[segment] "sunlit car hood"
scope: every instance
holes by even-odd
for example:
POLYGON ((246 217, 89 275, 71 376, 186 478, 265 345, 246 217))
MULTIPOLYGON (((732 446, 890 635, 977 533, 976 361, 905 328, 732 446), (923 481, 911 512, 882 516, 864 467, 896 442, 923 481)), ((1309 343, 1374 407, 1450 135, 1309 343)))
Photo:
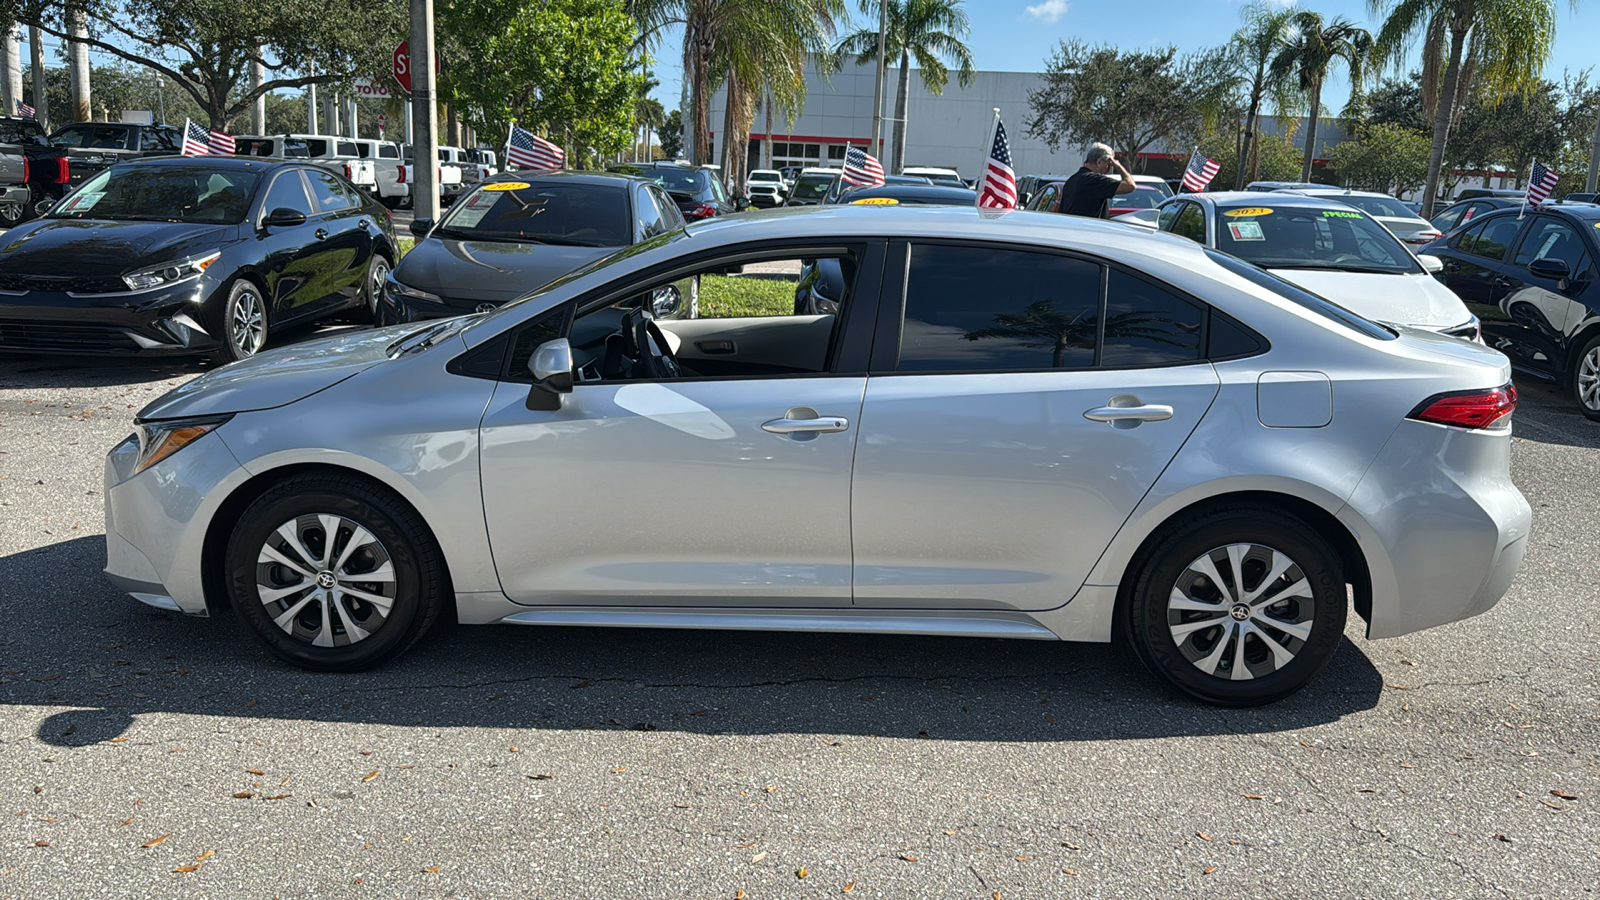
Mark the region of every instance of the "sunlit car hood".
POLYGON ((438 323, 414 323, 314 340, 271 351, 217 369, 191 381, 153 401, 138 413, 138 420, 183 418, 270 409, 290 404, 325 389, 388 359, 387 349, 403 336, 438 323))
POLYGON ((92 277, 115 276, 146 265, 153 265, 212 250, 237 237, 239 225, 64 219, 44 219, 21 226, 0 237, 0 271, 29 274, 68 274, 92 277))
POLYGON ((473 241, 433 236, 418 242, 393 273, 396 280, 410 287, 445 297, 478 301, 503 301, 523 296, 580 267, 617 251, 620 247, 594 247, 487 241, 473 241))
POLYGON ((1461 325, 1470 319, 1470 314, 1458 296, 1429 275, 1394 275, 1294 269, 1269 269, 1273 274, 1322 296, 1364 317, 1375 321, 1437 329, 1461 325))

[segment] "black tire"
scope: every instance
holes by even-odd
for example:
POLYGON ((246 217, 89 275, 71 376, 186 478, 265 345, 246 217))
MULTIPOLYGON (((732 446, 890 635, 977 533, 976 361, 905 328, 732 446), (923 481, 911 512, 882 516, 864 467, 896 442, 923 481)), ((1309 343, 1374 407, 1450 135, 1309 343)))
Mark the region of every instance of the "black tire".
POLYGON ((0 227, 9 228, 22 223, 27 220, 25 204, 4 203, 0 205, 0 227))
POLYGON ((1600 334, 1588 339, 1573 359, 1571 372, 1568 379, 1568 389, 1580 412, 1592 421, 1600 421, 1600 334), (1589 388, 1587 395, 1590 399, 1586 401, 1585 387, 1589 388))
POLYGON ((1221 707, 1249 707, 1273 703, 1299 690, 1327 668, 1343 636, 1347 612, 1346 588, 1337 553, 1312 529, 1296 517, 1270 507, 1232 506, 1193 514, 1168 524, 1130 571, 1135 578, 1123 611, 1124 632, 1144 664, 1161 680, 1186 696, 1221 707), (1286 557, 1293 565, 1268 583, 1264 580, 1280 557, 1286 557), (1195 572, 1207 556, 1224 585, 1195 572), (1242 658, 1253 677, 1233 681, 1236 661, 1242 658), (1227 548, 1247 545, 1236 567, 1227 548), (1175 587, 1190 605, 1173 610, 1175 587), (1301 638, 1262 623, 1277 623, 1305 635, 1301 638), (1245 597, 1233 590, 1235 579, 1244 581, 1245 597), (1274 596, 1286 596, 1281 602, 1256 604, 1274 596), (1293 655, 1283 660, 1272 645, 1293 655))
POLYGON ((246 278, 238 278, 229 287, 216 324, 219 344, 212 354, 218 363, 225 364, 249 358, 264 349, 270 337, 270 313, 265 294, 258 285, 246 278), (258 314, 251 313, 252 304, 258 314))
POLYGON ((423 636, 438 617, 449 592, 442 554, 418 514, 387 492, 360 478, 335 474, 310 474, 291 477, 271 487, 245 511, 229 540, 226 556, 226 577, 233 608, 275 656, 295 666, 313 671, 357 671, 375 667, 403 653, 423 636), (339 591, 324 602, 318 582, 274 561, 264 561, 269 540, 291 561, 307 562, 279 532, 280 526, 296 525, 301 545, 314 559, 319 552, 328 565, 315 573, 319 576, 338 570, 345 578, 333 577, 339 591), (283 584, 282 591, 302 581, 307 590, 263 601, 262 586, 283 584), (354 589, 371 596, 388 592, 389 610, 345 592, 354 589), (386 566, 392 573, 392 583, 360 581, 360 573, 377 574, 386 566), (327 528, 319 528, 324 516, 338 517, 331 553, 327 546, 327 528), (376 540, 345 550, 359 535, 358 527, 376 540), (299 613, 280 626, 275 620, 304 600, 299 613), (325 633, 332 646, 318 646, 325 633))
POLYGON ((358 322, 373 324, 378 324, 383 281, 393 266, 384 251, 377 251, 369 259, 360 304, 353 315, 358 322))

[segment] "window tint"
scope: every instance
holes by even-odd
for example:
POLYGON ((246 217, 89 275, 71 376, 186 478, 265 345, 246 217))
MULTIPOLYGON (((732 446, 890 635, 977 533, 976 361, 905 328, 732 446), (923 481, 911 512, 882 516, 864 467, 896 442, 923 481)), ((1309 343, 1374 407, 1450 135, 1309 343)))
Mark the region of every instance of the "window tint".
POLYGON ((1503 216, 1486 221, 1483 226, 1474 229, 1463 236, 1458 244, 1458 248, 1464 252, 1496 261, 1501 261, 1505 259, 1507 249, 1514 240, 1521 224, 1513 216, 1503 216))
POLYGON ((1525 268, 1537 259, 1551 259, 1565 261, 1576 279, 1588 270, 1589 256, 1581 238, 1572 227, 1561 221, 1541 217, 1533 226, 1529 234, 1521 243, 1513 264, 1525 268))
POLYGON ((1207 250, 1206 255, 1219 265, 1242 278, 1308 310, 1374 339, 1387 340, 1396 339, 1396 334, 1318 295, 1314 294, 1257 267, 1215 250, 1207 250))
POLYGON ((1169 232, 1173 230, 1174 224, 1183 208, 1189 204, 1181 203, 1169 203, 1162 207, 1158 216, 1158 230, 1169 232))
POLYGON ((663 221, 668 231, 685 227, 686 221, 677 205, 659 187, 650 187, 649 190, 662 213, 663 221))
POLYGON ((1172 233, 1195 241, 1204 245, 1206 238, 1204 213, 1196 203, 1183 203, 1183 207, 1171 229, 1172 233))
POLYGON ((1443 233, 1453 230, 1463 219, 1463 215, 1467 210, 1468 206, 1455 206, 1435 216, 1430 223, 1434 228, 1443 233))
POLYGON ((309 155, 314 156, 324 156, 329 155, 329 141, 324 139, 316 138, 313 138, 303 141, 309 155))
POLYGON ((541 344, 561 337, 561 329, 568 307, 562 306, 540 317, 522 328, 517 334, 506 376, 507 380, 515 382, 531 383, 533 378, 528 367, 534 352, 541 344))
POLYGON ((354 157, 359 155, 356 145, 352 142, 345 141, 337 142, 337 152, 339 156, 354 157))
POLYGON ((318 211, 324 213, 333 212, 360 205, 353 189, 347 186, 330 173, 307 171, 318 211))
POLYGON ((400 156, 397 147, 392 144, 380 144, 378 147, 378 158, 396 159, 400 156))
POLYGON ((1039 190, 1037 194, 1029 201, 1028 209, 1055 212, 1059 190, 1056 184, 1049 184, 1039 190))
POLYGON ((648 238, 667 230, 661 211, 657 206, 651 192, 646 188, 641 186, 633 191, 633 206, 640 239, 648 238))
POLYGON ((308 216, 312 214, 312 209, 298 170, 280 173, 270 187, 262 205, 262 214, 268 214, 280 208, 290 209, 308 216))
POLYGON ((1121 271, 1110 270, 1108 281, 1101 365, 1110 367, 1129 366, 1155 366, 1194 361, 1200 358, 1204 310, 1180 296, 1121 271))
POLYGON ((1094 263, 1050 254, 979 247, 919 245, 912 248, 899 365, 901 371, 965 370, 974 371, 1079 368, 1093 365, 1100 303, 1101 267, 1094 263))
POLYGON ((175 132, 169 129, 163 129, 159 128, 146 132, 145 141, 147 146, 164 151, 177 152, 179 147, 175 132))

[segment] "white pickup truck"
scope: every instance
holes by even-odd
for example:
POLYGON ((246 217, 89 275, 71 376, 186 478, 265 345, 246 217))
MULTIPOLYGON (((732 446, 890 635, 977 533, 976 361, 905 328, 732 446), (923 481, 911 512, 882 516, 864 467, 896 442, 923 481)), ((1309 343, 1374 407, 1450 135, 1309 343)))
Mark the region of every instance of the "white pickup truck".
MULTIPOLYGON (((442 147, 439 152, 438 174, 441 202, 447 205, 452 202, 465 191, 463 167, 447 160, 446 151, 442 147)), ((414 182, 413 169, 414 163, 412 146, 408 144, 401 144, 403 176, 407 182, 414 182)))
POLYGON ((340 173, 357 186, 370 193, 377 188, 373 160, 361 158, 355 139, 319 135, 299 134, 283 134, 271 136, 235 135, 235 155, 274 158, 302 158, 340 173))
POLYGON ((467 151, 459 146, 441 145, 439 151, 441 164, 457 166, 461 170, 464 190, 474 187, 490 175, 486 167, 471 159, 467 151))
POLYGON ((410 206, 410 181, 405 175, 400 146, 397 142, 371 139, 353 139, 359 153, 364 160, 368 160, 373 164, 375 185, 372 193, 390 210, 410 206))

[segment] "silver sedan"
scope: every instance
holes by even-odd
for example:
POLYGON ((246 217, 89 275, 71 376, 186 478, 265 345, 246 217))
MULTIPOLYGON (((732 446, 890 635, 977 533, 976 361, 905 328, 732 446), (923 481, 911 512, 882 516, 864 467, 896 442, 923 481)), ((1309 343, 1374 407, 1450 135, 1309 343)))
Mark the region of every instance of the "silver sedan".
POLYGON ((1531 511, 1509 477, 1510 420, 1517 401, 1506 357, 1475 343, 1373 324, 1254 267, 1186 240, 1049 214, 830 206, 759 214, 682 229, 625 250, 488 314, 335 337, 270 352, 197 378, 140 411, 135 433, 110 451, 106 469, 108 578, 144 603, 201 617, 231 607, 279 658, 311 670, 357 670, 388 661, 416 642, 451 603, 462 623, 830 631, 1107 641, 1120 629, 1152 672, 1176 690, 1214 704, 1245 706, 1282 699, 1325 669, 1343 635, 1350 596, 1372 639, 1400 635, 1481 614, 1506 592, 1526 549, 1531 511), (657 322, 633 300, 664 284, 695 275, 703 280, 701 318, 657 322), (843 295, 830 311, 795 310, 794 287, 819 259, 843 273, 843 295))

